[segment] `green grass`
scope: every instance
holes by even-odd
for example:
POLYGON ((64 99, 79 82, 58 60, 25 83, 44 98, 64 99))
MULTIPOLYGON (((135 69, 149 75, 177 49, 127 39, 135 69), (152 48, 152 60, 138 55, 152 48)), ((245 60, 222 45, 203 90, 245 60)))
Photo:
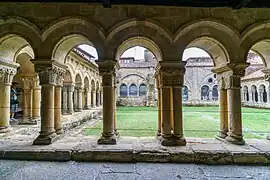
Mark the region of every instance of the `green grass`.
MULTIPOLYGON (((146 136, 155 136, 157 128, 157 109, 153 107, 118 107, 116 114, 117 120, 116 125, 118 130, 122 136, 137 136, 141 137, 146 136)), ((213 137, 216 135, 219 128, 219 111, 218 107, 183 107, 184 133, 185 137, 213 137)), ((263 109, 247 108, 242 108, 243 126, 243 133, 245 138, 263 138, 263 133, 270 132, 270 110, 263 109)), ((100 135, 102 128, 102 122, 100 122, 94 127, 90 127, 85 129, 85 135, 100 135)))

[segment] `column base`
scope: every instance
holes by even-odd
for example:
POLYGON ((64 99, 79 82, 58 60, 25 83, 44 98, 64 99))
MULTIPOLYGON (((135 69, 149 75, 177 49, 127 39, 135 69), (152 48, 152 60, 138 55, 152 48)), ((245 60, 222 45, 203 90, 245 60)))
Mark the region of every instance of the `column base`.
POLYGON ((220 140, 224 140, 228 135, 227 136, 227 132, 221 131, 220 130, 216 136, 216 139, 220 140))
POLYGON ((163 146, 175 146, 175 142, 173 136, 170 134, 166 135, 168 134, 162 134, 160 139, 162 147, 163 146))
POLYGON ((62 129, 55 130, 55 132, 58 136, 59 135, 64 133, 64 130, 61 128, 62 129))
POLYGON ((118 131, 116 130, 118 129, 114 130, 115 137, 116 136, 119 138, 120 135, 118 131))
POLYGON ((33 145, 49 145, 53 143, 61 138, 59 135, 58 137, 56 133, 50 133, 49 135, 45 135, 41 134, 33 141, 33 145))
POLYGON ((18 122, 18 125, 36 125, 37 124, 37 120, 36 119, 24 118, 22 120, 18 122))
POLYGON ((100 145, 116 145, 117 143, 117 141, 118 137, 114 134, 106 134, 102 133, 102 136, 98 139, 97 143, 100 145))
POLYGON ((269 140, 270 140, 270 136, 267 136, 266 139, 269 140))
POLYGON ((244 145, 245 143, 244 138, 243 140, 243 136, 241 136, 235 135, 229 132, 227 138, 226 136, 225 141, 231 143, 231 144, 240 145, 244 145))
POLYGON ((6 127, 0 127, 0 133, 6 133, 11 131, 11 127, 10 129, 7 125, 6 127))
POLYGON ((186 139, 182 136, 178 135, 174 135, 175 146, 185 146, 186 144, 186 139))

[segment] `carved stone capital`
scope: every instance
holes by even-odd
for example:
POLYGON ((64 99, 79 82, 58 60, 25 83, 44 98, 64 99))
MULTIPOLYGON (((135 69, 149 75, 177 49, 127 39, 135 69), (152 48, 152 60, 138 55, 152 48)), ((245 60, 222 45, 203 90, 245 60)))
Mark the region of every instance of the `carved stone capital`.
POLYGON ((73 92, 75 87, 73 84, 64 85, 67 87, 67 91, 69 92, 73 92))
POLYGON ((167 62, 163 61, 165 62, 160 62, 159 65, 158 72, 159 74, 157 79, 158 79, 160 87, 161 86, 182 86, 184 82, 185 67, 185 62, 167 62))
POLYGON ((37 84, 35 84, 37 80, 36 81, 36 77, 23 77, 25 76, 19 78, 22 80, 23 84, 23 89, 30 89, 37 86, 34 86, 37 84))
POLYGON ((7 85, 11 85, 13 78, 17 71, 16 68, 12 67, 9 67, 0 65, 0 78, 1 82, 2 82, 7 85))
POLYGON ((39 77, 41 86, 42 85, 46 84, 57 85, 62 85, 65 72, 67 66, 56 61, 52 60, 43 60, 37 59, 39 60, 32 60, 35 66, 36 72, 38 72, 39 77))
POLYGON ((99 60, 95 62, 98 64, 99 68, 99 73, 102 77, 102 85, 105 86, 115 86, 116 82, 116 72, 119 68, 119 66, 118 61, 114 60, 99 60))

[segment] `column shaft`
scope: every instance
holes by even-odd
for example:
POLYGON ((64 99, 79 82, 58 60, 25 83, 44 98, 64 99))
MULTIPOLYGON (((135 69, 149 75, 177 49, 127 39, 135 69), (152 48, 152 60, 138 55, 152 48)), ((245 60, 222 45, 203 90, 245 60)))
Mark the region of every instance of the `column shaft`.
POLYGON ((174 135, 176 139, 176 145, 186 145, 186 141, 183 135, 183 122, 182 105, 182 86, 175 86, 172 88, 173 104, 173 113, 174 131, 174 135))
POLYGON ((62 89, 62 95, 63 93, 62 99, 63 97, 62 102, 62 114, 67 114, 68 112, 68 88, 67 90, 68 87, 67 86, 63 86, 62 89))
POLYGON ((80 113, 81 112, 83 108, 82 109, 83 105, 82 97, 83 99, 82 95, 83 93, 81 88, 79 89, 78 90, 78 98, 77 96, 78 100, 77 103, 78 101, 77 109, 80 113))
POLYGON ((161 142, 164 142, 166 145, 166 141, 170 141, 168 140, 172 137, 171 128, 171 106, 170 95, 171 91, 170 87, 166 86, 162 86, 161 89, 161 98, 162 96, 161 105, 161 109, 162 113, 161 119, 162 117, 161 124, 161 130, 162 138, 165 140, 161 142))
POLYGON ((36 145, 42 145, 51 144, 52 142, 52 140, 56 135, 54 127, 54 99, 55 101, 54 94, 55 94, 54 90, 54 85, 50 84, 43 84, 42 86, 41 93, 42 97, 41 106, 41 129, 40 134, 37 139, 34 140, 33 144, 36 145))
POLYGON ((227 91, 228 95, 227 100, 228 98, 228 108, 229 126, 229 130, 228 135, 226 138, 227 141, 232 143, 235 144, 241 145, 245 144, 245 141, 243 140, 242 131, 242 124, 241 105, 240 87, 238 88, 229 88, 227 91))
POLYGON ((22 102, 24 102, 23 109, 23 121, 27 123, 27 121, 28 123, 31 118, 32 120, 32 104, 33 100, 32 95, 32 89, 24 89, 23 92, 24 101, 22 102))
POLYGON ((95 108, 96 106, 96 91, 92 91, 92 107, 95 108))
POLYGON ((0 133, 4 133, 9 131, 8 126, 9 128, 10 111, 10 88, 11 90, 10 84, 1 84, 0 88, 1 92, 0 105, 0 115, 1 113, 0 120, 0 133))
POLYGON ((61 120, 61 97, 62 87, 58 85, 56 87, 55 85, 54 101, 54 126, 56 134, 62 134, 63 132, 61 120))
POLYGON ((39 87, 34 87, 33 90, 33 109, 32 113, 33 119, 37 119, 40 118, 40 111, 41 95, 41 88, 39 87))
POLYGON ((227 137, 228 129, 228 115, 227 98, 227 90, 225 89, 219 89, 220 98, 219 99, 219 103, 220 119, 220 129, 218 135, 217 133, 217 138, 220 138, 225 139, 227 137))
POLYGON ((157 135, 160 136, 161 134, 161 121, 162 117, 161 106, 162 101, 161 103, 162 98, 160 90, 160 88, 158 88, 158 103, 157 101, 158 105, 158 131, 157 135))
POLYGON ((68 114, 73 114, 74 112, 73 96, 74 92, 74 86, 73 85, 69 85, 68 88, 68 114))

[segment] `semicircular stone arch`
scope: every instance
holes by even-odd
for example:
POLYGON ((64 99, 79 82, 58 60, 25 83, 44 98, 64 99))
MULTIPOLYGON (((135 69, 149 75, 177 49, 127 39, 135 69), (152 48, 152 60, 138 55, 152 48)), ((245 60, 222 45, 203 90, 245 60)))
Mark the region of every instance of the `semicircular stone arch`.
POLYGON ((82 18, 75 18, 66 18, 60 20, 56 22, 46 29, 42 36, 43 42, 44 40, 43 47, 46 47, 42 55, 45 57, 50 57, 53 59, 63 63, 66 56, 71 50, 79 45, 86 44, 95 47, 99 58, 104 58, 104 52, 105 38, 103 33, 101 29, 95 25, 82 18))
POLYGON ((159 56, 157 58, 163 60, 163 53, 170 47, 171 41, 170 35, 162 33, 162 27, 157 26, 152 23, 148 23, 144 21, 134 21, 122 24, 121 24, 117 27, 116 27, 112 30, 111 31, 107 37, 108 45, 110 49, 110 51, 108 51, 108 56, 111 58, 118 58, 122 55, 118 53, 124 52, 124 51, 120 49, 122 48, 126 50, 129 48, 126 47, 133 47, 136 45, 134 44, 139 45, 144 47, 150 50, 155 56, 159 56), (123 45, 127 43, 131 45, 123 45))
POLYGON ((212 58, 214 62, 214 65, 218 67, 222 66, 228 62, 233 62, 241 60, 238 57, 239 44, 240 40, 239 36, 232 30, 228 27, 222 24, 218 23, 214 21, 206 21, 202 21, 194 22, 189 23, 178 30, 175 36, 174 44, 179 53, 179 56, 181 57, 183 53, 186 48, 195 47, 200 48, 207 52, 212 58))
POLYGON ((269 61, 270 56, 269 52, 270 48, 270 22, 260 22, 258 23, 252 24, 252 25, 245 29, 241 35, 241 38, 242 36, 240 47, 241 45, 241 51, 240 51, 243 58, 247 59, 249 51, 251 50, 258 54, 261 58, 263 61, 265 66, 269 68, 270 66, 270 59, 269 61))

